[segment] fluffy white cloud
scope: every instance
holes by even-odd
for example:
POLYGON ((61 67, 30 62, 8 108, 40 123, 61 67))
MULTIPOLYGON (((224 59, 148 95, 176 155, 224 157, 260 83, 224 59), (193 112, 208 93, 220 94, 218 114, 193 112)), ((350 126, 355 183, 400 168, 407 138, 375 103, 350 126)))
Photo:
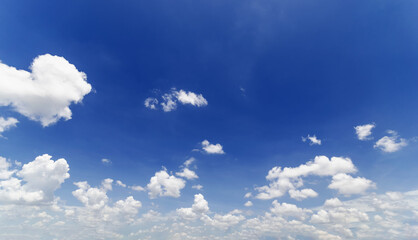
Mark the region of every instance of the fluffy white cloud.
POLYGON ((181 208, 176 210, 178 215, 186 219, 194 219, 197 217, 201 216, 205 213, 209 211, 208 202, 203 198, 205 197, 201 194, 196 194, 194 197, 194 202, 191 208, 181 208))
POLYGON ((372 139, 368 136, 370 136, 372 132, 371 131, 375 126, 375 124, 373 123, 371 124, 360 125, 355 127, 354 126, 358 139, 361 140, 367 140, 372 139))
POLYGON ((139 186, 131 186, 130 188, 135 191, 145 191, 145 189, 143 187, 139 186))
POLYGON ((304 220, 309 212, 310 214, 312 211, 308 209, 304 209, 300 208, 293 204, 284 203, 280 204, 277 200, 274 200, 272 204, 272 208, 269 210, 273 213, 280 216, 285 217, 292 217, 304 220))
POLYGON ((399 150, 403 147, 407 146, 407 140, 403 138, 399 138, 397 132, 390 130, 387 132, 392 135, 390 136, 385 136, 380 139, 375 143, 374 148, 378 148, 385 152, 389 152, 389 153, 398 151, 399 150))
POLYGON ((289 192, 290 197, 299 201, 305 199, 309 197, 317 197, 318 195, 314 190, 310 189, 304 189, 300 190, 290 189, 289 192))
POLYGON ((59 159, 55 161, 51 160, 51 156, 45 154, 38 157, 33 161, 23 165, 21 170, 16 172, 15 170, 11 171, 7 169, 11 166, 5 160, 4 158, 0 158, 0 169, 1 177, 7 180, 0 181, 0 201, 9 203, 18 204, 53 203, 52 202, 54 198, 54 193, 69 176, 69 167, 65 159, 59 159), (18 178, 11 176, 15 171, 18 178))
POLYGON ((334 176, 333 176, 331 184, 328 187, 331 189, 339 190, 337 191, 341 194, 347 195, 358 194, 364 194, 367 190, 371 188, 375 188, 375 184, 370 180, 365 178, 359 177, 353 178, 352 176, 342 173, 340 173, 334 176))
POLYGON ((18 120, 14 118, 10 117, 6 119, 2 117, 0 117, 0 137, 1 137, 3 132, 10 129, 11 128, 16 127, 16 125, 18 122, 18 120))
POLYGON ((245 207, 249 207, 253 206, 253 203, 251 201, 247 201, 244 205, 245 207))
POLYGON ((185 161, 183 165, 187 168, 196 160, 196 159, 192 157, 190 158, 189 159, 185 161))
POLYGON ((147 186, 149 193, 148 192, 150 198, 155 198, 158 196, 169 196, 177 198, 180 197, 180 190, 184 188, 185 186, 185 182, 182 178, 177 178, 173 175, 169 175, 165 169, 155 173, 155 175, 151 178, 149 183, 147 186))
POLYGON ((72 192, 73 196, 75 197, 82 203, 87 207, 91 209, 98 209, 102 208, 106 205, 108 201, 108 197, 106 193, 107 189, 109 188, 96 188, 90 187, 90 185, 85 181, 81 182, 77 182, 73 183, 78 187, 78 189, 72 192))
POLYGON ((176 175, 187 179, 189 180, 196 179, 198 178, 197 174, 193 171, 187 168, 184 168, 181 172, 177 172, 176 175))
POLYGON ((342 202, 337 198, 330 198, 332 199, 327 199, 324 204, 324 207, 335 208, 333 207, 338 207, 342 206, 342 202))
POLYGON ((30 68, 32 72, 17 69, 0 62, 0 106, 10 106, 16 111, 34 121, 38 121, 44 126, 48 126, 56 122, 62 118, 65 120, 71 119, 72 113, 69 107, 72 103, 78 103, 82 101, 83 97, 91 91, 92 87, 86 80, 86 74, 77 70, 75 66, 62 57, 45 54, 34 59, 30 68))
POLYGON ((311 142, 308 144, 313 145, 321 145, 321 140, 319 139, 314 135, 312 136, 308 135, 307 137, 302 137, 302 141, 305 142, 308 140, 311 142))
POLYGON ((303 186, 303 181, 301 177, 306 177, 311 175, 318 176, 332 176, 341 173, 353 173, 357 171, 350 158, 335 157, 329 158, 325 156, 317 156, 314 160, 293 168, 289 167, 283 168, 279 167, 275 167, 271 169, 266 177, 266 179, 270 181, 270 185, 256 188, 260 193, 255 197, 259 199, 270 199, 283 196, 287 191, 303 186))
MULTIPOLYGON (((178 91, 174 88, 168 93, 166 93, 161 96, 162 99, 160 104, 164 112, 169 112, 175 110, 177 107, 177 103, 179 102, 184 105, 189 104, 194 106, 199 107, 207 106, 208 104, 207 100, 203 96, 202 94, 197 94, 191 91, 179 90, 178 91)), ((145 107, 156 110, 159 102, 157 98, 149 97, 144 102, 145 107)))
POLYGON ((201 144, 202 144, 202 148, 206 153, 211 154, 225 154, 225 152, 223 150, 223 146, 220 144, 219 143, 215 144, 209 144, 211 143, 207 140, 203 140, 201 144))
POLYGON ((176 92, 177 98, 182 104, 190 104, 194 106, 199 106, 197 107, 205 106, 208 104, 207 100, 201 95, 203 94, 196 94, 192 92, 189 91, 187 92, 183 90, 179 90, 181 91, 176 92))

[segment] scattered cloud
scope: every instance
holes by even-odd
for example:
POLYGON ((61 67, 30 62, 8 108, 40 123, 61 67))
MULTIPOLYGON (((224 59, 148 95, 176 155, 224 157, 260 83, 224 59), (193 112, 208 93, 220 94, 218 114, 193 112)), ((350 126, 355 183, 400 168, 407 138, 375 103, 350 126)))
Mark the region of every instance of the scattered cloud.
POLYGON ((356 132, 358 139, 363 141, 365 140, 369 140, 373 138, 369 136, 372 134, 371 130, 377 126, 373 123, 369 124, 368 124, 356 126, 354 128, 356 132))
POLYGON ((92 87, 86 80, 86 74, 77 70, 75 66, 62 57, 45 54, 35 58, 30 66, 31 72, 17 69, 0 62, 0 106, 9 106, 14 110, 30 119, 41 123, 45 127, 55 123, 61 119, 68 120, 72 118, 72 112, 69 107, 73 103, 80 103, 87 94, 91 91, 92 87))
POLYGON ((385 136, 380 139, 375 143, 374 148, 378 148, 383 151, 386 152, 390 153, 395 152, 408 145, 408 143, 406 139, 402 138, 400 138, 397 132, 392 130, 388 130, 390 131, 386 131, 392 136, 385 136))
POLYGON ((14 118, 10 117, 6 119, 2 117, 0 117, 0 137, 1 137, 3 132, 17 126, 18 120, 14 118))
POLYGON ((130 188, 135 191, 145 191, 145 188, 144 188, 140 186, 134 185, 136 186, 131 186, 130 188))
POLYGON ((318 195, 318 193, 311 189, 304 189, 300 190, 290 189, 289 192, 290 197, 299 201, 300 201, 307 198, 311 197, 311 198, 319 196, 318 195))
POLYGON ((203 140, 201 144, 202 144, 202 148, 206 153, 211 154, 225 154, 225 152, 223 150, 223 146, 220 144, 219 143, 215 144, 209 144, 211 143, 207 140, 203 140))
POLYGON ((313 145, 321 145, 321 140, 319 139, 314 135, 312 136, 308 135, 307 137, 302 137, 302 141, 305 142, 309 140, 311 142, 308 144, 313 145))
MULTIPOLYGON (((333 176, 339 173, 355 173, 357 170, 350 158, 335 157, 329 158, 325 156, 316 156, 314 161, 310 161, 297 167, 286 167, 282 169, 281 167, 275 167, 270 170, 266 178, 271 183, 267 186, 257 187, 256 189, 259 193, 256 198, 265 200, 280 197, 287 193, 289 190, 296 189, 303 186, 303 182, 302 177, 313 176, 333 176)), ((303 194, 300 192, 292 191, 293 195, 301 197, 303 194)), ((312 197, 315 194, 305 189, 305 194, 309 193, 312 197)))
POLYGON ((196 159, 192 157, 190 158, 189 159, 185 161, 183 165, 187 168, 194 162, 195 162, 196 159))
POLYGON ((186 104, 198 107, 203 107, 208 105, 207 101, 202 94, 197 94, 193 92, 189 91, 181 90, 177 90, 173 87, 170 92, 166 93, 161 96, 161 102, 156 98, 151 97, 147 98, 144 102, 145 107, 156 110, 158 109, 158 103, 160 102, 161 107, 164 112, 169 112, 177 109, 178 102, 186 106, 186 104))

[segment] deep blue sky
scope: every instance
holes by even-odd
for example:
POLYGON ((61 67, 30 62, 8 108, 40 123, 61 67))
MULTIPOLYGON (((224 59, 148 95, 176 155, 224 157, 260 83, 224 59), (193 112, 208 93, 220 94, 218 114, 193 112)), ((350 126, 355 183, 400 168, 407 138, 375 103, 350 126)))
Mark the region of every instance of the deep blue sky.
MULTIPOLYGON (((418 149, 414 137, 418 135, 418 28, 417 1, 226 1, 222 0, 200 1, 190 0, 116 1, 20 1, 4 0, 0 8, 0 58, 3 63, 26 70, 36 56, 48 53, 64 57, 87 75, 87 80, 95 90, 85 97, 82 104, 72 105, 73 118, 45 128, 6 108, 0 108, 1 115, 19 118, 18 127, 4 133, 7 139, 0 139, 1 155, 25 163, 46 152, 56 158, 64 157, 69 162, 71 178, 57 193, 69 202, 77 202, 71 195, 75 181, 87 180, 94 186, 107 177, 121 180, 128 184, 145 186, 153 175, 163 166, 174 173, 187 158, 194 156, 197 160, 198 183, 204 186, 205 197, 215 209, 223 211, 242 205, 244 194, 255 186, 265 185, 267 172, 274 166, 299 166, 318 155, 350 157, 362 176, 377 183, 376 192, 405 191, 418 187, 416 177, 418 149), (202 94, 208 100, 208 107, 183 106, 172 112, 154 111, 144 107, 144 99, 169 91, 173 87, 202 94), (384 153, 372 147, 375 141, 363 142, 356 138, 354 126, 375 122, 376 127, 373 131, 374 141, 382 137, 392 128, 409 141, 408 146, 395 153, 384 153), (191 151, 205 139, 223 145, 226 155, 209 155, 191 151), (311 146, 301 141, 301 136, 315 135, 322 140, 322 146, 311 146), (112 166, 103 166, 101 158, 112 159, 112 166)), ((159 203, 171 201, 167 209, 173 209, 190 200, 195 192, 188 187, 180 200, 161 199, 153 200, 159 203)), ((147 203, 147 193, 134 193, 136 198, 147 203)), ((322 204, 322 198, 303 203, 309 206, 322 204)))

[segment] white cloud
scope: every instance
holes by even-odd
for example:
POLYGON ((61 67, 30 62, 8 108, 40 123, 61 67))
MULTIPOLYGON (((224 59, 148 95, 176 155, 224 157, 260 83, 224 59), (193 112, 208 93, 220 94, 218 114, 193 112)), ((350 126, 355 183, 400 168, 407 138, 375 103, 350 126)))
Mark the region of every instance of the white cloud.
POLYGON ((332 176, 341 173, 353 173, 357 171, 350 158, 334 157, 330 159, 325 156, 317 156, 314 160, 293 168, 289 167, 283 168, 279 167, 275 167, 271 169, 266 177, 266 179, 270 181, 270 185, 256 188, 260 193, 256 197, 256 198, 265 200, 280 197, 290 190, 303 186, 303 181, 301 177, 306 177, 311 175, 316 176, 332 176))
POLYGON ((199 184, 195 185, 193 185, 192 188, 198 190, 204 189, 203 188, 203 186, 199 184))
POLYGON ((105 188, 98 188, 90 187, 90 185, 85 181, 81 182, 77 182, 73 183, 78 187, 78 189, 72 192, 73 196, 75 197, 82 203, 87 207, 93 209, 98 209, 102 208, 106 205, 108 201, 108 197, 106 193, 106 191, 109 189, 105 188))
POLYGON ((203 140, 201 144, 202 144, 202 148, 206 153, 211 154, 224 154, 223 147, 219 143, 215 144, 209 144, 211 143, 207 140, 203 140))
POLYGON ((305 142, 308 140, 311 142, 308 144, 313 145, 321 145, 321 140, 319 139, 314 135, 312 136, 308 135, 307 137, 302 137, 302 141, 305 142))
MULTIPOLYGON (((208 105, 207 101, 202 94, 197 94, 193 92, 189 91, 181 90, 178 91, 173 87, 170 92, 166 93, 161 96, 162 99, 160 104, 164 112, 169 112, 177 109, 178 102, 184 105, 189 104, 198 107, 203 107, 208 105)), ((148 108, 152 109, 156 109, 159 102, 157 98, 148 97, 144 102, 144 105, 148 108)))
POLYGON ((125 188, 126 186, 127 185, 122 182, 123 181, 117 180, 116 183, 118 186, 123 187, 125 188))
POLYGON ((208 105, 208 103, 206 99, 201 95, 203 94, 196 94, 194 93, 189 91, 187 92, 183 90, 179 90, 181 91, 176 92, 178 101, 179 101, 183 104, 191 104, 191 105, 200 107, 208 105))
POLYGON ((86 80, 86 74, 78 71, 74 65, 69 63, 65 58, 48 54, 44 54, 34 59, 30 68, 32 72, 17 69, 0 62, 0 106, 10 106, 16 111, 34 121, 38 121, 45 127, 55 123, 62 118, 65 120, 71 119, 72 113, 69 107, 73 103, 80 103, 85 95, 89 94, 92 88, 86 80))
POLYGON ((196 179, 198 178, 197 174, 193 171, 187 168, 184 168, 181 172, 177 172, 176 175, 187 179, 189 180, 196 179))
POLYGON ((324 204, 324 207, 335 208, 333 207, 338 207, 342 206, 342 202, 337 198, 330 198, 332 199, 327 199, 324 204))
POLYGON ((165 169, 155 173, 155 175, 151 178, 149 183, 147 186, 148 192, 149 190, 149 197, 151 198, 155 198, 158 196, 169 196, 177 198, 180 197, 180 190, 184 188, 185 186, 185 182, 182 178, 177 178, 173 175, 169 175, 165 169))
POLYGON ((144 103, 145 107, 156 110, 157 108, 158 100, 156 98, 152 98, 150 97, 148 98, 144 101, 144 103))
POLYGON ((112 190, 112 185, 114 180, 109 178, 105 179, 104 179, 101 184, 102 184, 102 188, 106 190, 106 191, 108 190, 112 190))
POLYGON ((244 205, 245 207, 249 207, 253 206, 253 203, 251 201, 247 201, 244 205))
POLYGON ((334 176, 333 176, 331 184, 328 187, 331 189, 339 190, 337 191, 341 194, 347 195, 358 194, 364 194, 367 190, 371 188, 375 188, 375 184, 372 181, 365 178, 359 177, 353 178, 352 176, 342 173, 340 173, 334 176))
POLYGON ((105 165, 111 165, 112 163, 112 161, 110 159, 104 158, 100 160, 102 161, 101 162, 105 165))
POLYGON ((298 219, 302 219, 302 220, 306 218, 308 213, 311 213, 311 210, 307 209, 304 209, 300 208, 293 204, 284 203, 280 204, 277 200, 274 200, 272 204, 273 205, 270 211, 275 214, 284 217, 293 217, 298 219))
POLYGON ((378 148, 385 152, 392 153, 390 152, 395 152, 399 150, 403 147, 407 146, 407 140, 403 138, 399 138, 397 132, 389 130, 388 133, 392 135, 390 136, 385 136, 380 139, 375 143, 374 148, 378 148))
POLYGON ((130 188, 135 191, 145 191, 145 189, 143 187, 139 186, 131 186, 130 188))
POLYGON ((252 197, 252 193, 251 192, 247 192, 244 196, 244 198, 248 198, 252 197))
POLYGON ((190 158, 189 159, 185 161, 183 165, 187 168, 196 160, 196 159, 192 157, 190 158))
POLYGON ((299 201, 300 201, 309 197, 317 197, 318 195, 314 190, 310 189, 304 189, 300 190, 290 189, 289 192, 290 197, 299 201))
POLYGON ((69 176, 68 171, 69 171, 69 167, 65 159, 59 159, 55 161, 51 160, 51 156, 45 154, 38 157, 33 161, 23 165, 21 171, 9 171, 10 164, 4 160, 6 159, 0 157, 0 174, 2 178, 7 180, 0 181, 0 201, 9 203, 18 204, 28 203, 31 204, 44 203, 51 204, 54 198, 54 193, 69 176), (17 178, 12 176, 12 172, 16 172, 17 178))
POLYGON ((194 202, 191 208, 181 208, 176 210, 177 214, 182 217, 186 219, 194 219, 197 217, 201 216, 205 213, 209 211, 208 202, 203 198, 205 197, 201 194, 196 194, 194 197, 194 202))
POLYGON ((3 132, 10 129, 11 128, 16 127, 18 120, 14 118, 10 117, 6 119, 2 117, 0 117, 0 137, 1 137, 3 132))
POLYGON ((361 140, 370 140, 371 138, 372 137, 368 137, 372 134, 371 130, 376 127, 374 123, 371 124, 360 125, 355 127, 354 126, 358 139, 361 140))

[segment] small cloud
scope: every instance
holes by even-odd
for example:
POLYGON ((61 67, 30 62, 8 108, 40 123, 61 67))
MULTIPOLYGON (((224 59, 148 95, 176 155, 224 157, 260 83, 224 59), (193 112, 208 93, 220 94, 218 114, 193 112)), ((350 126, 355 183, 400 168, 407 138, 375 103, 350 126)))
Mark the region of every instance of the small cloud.
POLYGON ((145 107, 156 110, 158 102, 159 101, 155 98, 150 97, 148 98, 144 101, 144 103, 145 107))
POLYGON ((364 140, 368 140, 372 139, 372 137, 368 137, 372 134, 371 130, 377 126, 373 123, 369 124, 361 125, 354 127, 354 128, 356 132, 358 139, 364 141, 364 140))
POLYGON ((183 165, 187 168, 195 161, 195 158, 192 157, 190 158, 189 159, 185 161, 183 165))
POLYGON ((135 191, 145 191, 145 189, 143 187, 139 186, 131 186, 128 188, 130 188, 135 191))
POLYGON ((249 207, 253 206, 253 203, 251 201, 247 201, 244 205, 245 207, 249 207))
POLYGON ((18 120, 14 118, 10 117, 6 119, 2 117, 0 117, 0 137, 2 137, 2 133, 7 130, 11 129, 12 128, 17 126, 18 120))
POLYGON ((248 198, 252 197, 252 194, 253 193, 249 192, 245 194, 244 197, 244 198, 248 198))
POLYGON ((170 92, 166 93, 161 96, 161 102, 156 98, 151 97, 147 98, 144 102, 145 107, 156 110, 158 107, 158 103, 160 103, 161 107, 164 112, 170 112, 177 109, 178 102, 184 105, 188 104, 197 107, 203 107, 208 105, 207 101, 202 94, 197 94, 193 92, 189 91, 181 90, 178 91, 173 87, 170 92))
POLYGON ((104 158, 100 160, 102 161, 101 162, 105 165, 108 166, 112 164, 112 161, 110 159, 104 158))
POLYGON ((125 188, 126 186, 127 185, 122 182, 123 181, 117 180, 116 183, 117 185, 125 188))
POLYGON ((321 145, 321 140, 319 139, 314 135, 312 136, 308 135, 307 137, 302 137, 302 141, 305 142, 309 140, 311 142, 308 144, 313 145, 321 145))
POLYGON ((206 153, 211 154, 225 154, 225 152, 223 150, 223 146, 218 143, 216 144, 209 144, 211 143, 207 140, 203 140, 201 144, 202 144, 202 148, 206 153))
POLYGON ((385 136, 380 139, 375 143, 374 148, 378 148, 385 152, 392 153, 390 152, 395 152, 408 145, 407 140, 403 138, 400 138, 397 132, 392 130, 388 130, 387 133, 388 133, 392 136, 385 136))
POLYGON ((183 172, 177 172, 176 175, 187 179, 189 180, 196 179, 198 178, 197 174, 193 171, 187 168, 185 168, 181 171, 183 172))
POLYGON ((197 185, 193 185, 192 188, 195 189, 200 190, 204 187, 203 186, 199 184, 197 185))

